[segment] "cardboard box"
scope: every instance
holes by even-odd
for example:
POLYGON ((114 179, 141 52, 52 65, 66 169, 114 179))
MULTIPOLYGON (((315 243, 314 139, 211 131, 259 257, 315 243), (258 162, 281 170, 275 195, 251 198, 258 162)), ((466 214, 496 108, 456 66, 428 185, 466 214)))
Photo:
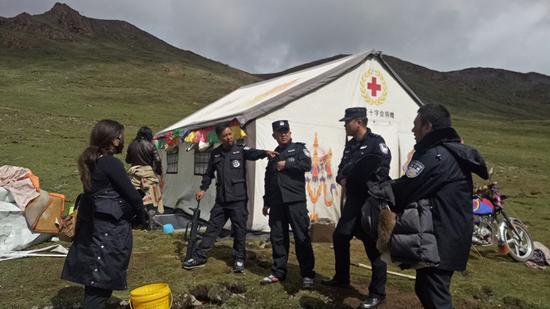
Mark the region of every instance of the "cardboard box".
POLYGON ((335 223, 331 222, 323 221, 321 222, 312 222, 310 225, 309 233, 311 241, 315 243, 319 243, 324 242, 332 243, 332 237, 335 227, 335 223))
POLYGON ((42 213, 32 229, 35 232, 41 233, 45 233, 57 235, 59 232, 62 219, 61 219, 63 212, 64 208, 65 196, 61 194, 53 193, 48 193, 49 198, 47 207, 42 213))

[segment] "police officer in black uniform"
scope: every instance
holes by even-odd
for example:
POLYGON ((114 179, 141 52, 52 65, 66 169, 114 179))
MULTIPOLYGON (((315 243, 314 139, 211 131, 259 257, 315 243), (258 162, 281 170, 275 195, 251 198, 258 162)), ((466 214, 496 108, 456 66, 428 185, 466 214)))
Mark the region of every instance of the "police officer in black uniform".
POLYGON ((233 271, 239 273, 244 272, 246 224, 248 215, 247 204, 247 188, 246 181, 245 160, 257 160, 268 156, 273 158, 276 154, 271 151, 257 150, 234 142, 231 128, 226 124, 216 127, 216 132, 222 144, 211 152, 206 172, 203 176, 200 190, 196 194, 197 201, 202 199, 213 178, 216 177, 216 203, 212 209, 206 232, 200 244, 191 257, 183 263, 183 268, 188 270, 204 266, 207 258, 206 252, 214 246, 215 241, 227 219, 231 219, 234 240, 232 253, 234 261, 233 271))
POLYGON ((260 283, 265 284, 275 283, 286 278, 289 249, 289 224, 292 229, 295 241, 295 248, 303 280, 303 287, 307 289, 313 288, 315 274, 314 270, 314 254, 308 232, 310 222, 306 203, 305 186, 305 173, 311 171, 311 156, 304 143, 292 142, 288 120, 280 120, 272 123, 273 135, 279 146, 274 150, 279 155, 270 161, 266 167, 265 180, 265 189, 263 215, 269 215, 270 237, 272 248, 273 262, 271 274, 263 279, 260 283))
POLYGON ((333 242, 335 257, 335 272, 334 278, 321 282, 328 286, 350 288, 350 240, 355 236, 362 240, 367 254, 372 264, 372 275, 369 287, 369 294, 367 300, 361 304, 360 308, 374 308, 385 300, 385 289, 387 265, 382 260, 376 246, 376 241, 365 234, 361 227, 361 208, 367 198, 368 193, 367 182, 380 183, 389 179, 389 169, 391 158, 391 154, 382 137, 373 133, 367 127, 366 109, 359 107, 345 109, 345 118, 339 121, 345 121, 346 135, 354 137, 346 143, 341 162, 338 169, 337 182, 345 189, 346 199, 340 219, 333 234, 333 242))

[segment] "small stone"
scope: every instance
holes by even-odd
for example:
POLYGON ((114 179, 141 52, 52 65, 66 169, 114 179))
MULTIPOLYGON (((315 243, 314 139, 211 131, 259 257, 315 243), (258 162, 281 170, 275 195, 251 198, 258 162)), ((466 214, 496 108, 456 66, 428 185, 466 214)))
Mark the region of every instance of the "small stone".
POLYGON ((189 295, 191 302, 192 306, 200 306, 203 304, 198 300, 192 295, 189 295))
POLYGON ((119 306, 125 308, 129 306, 130 306, 130 302, 127 300, 122 300, 119 302, 119 306))

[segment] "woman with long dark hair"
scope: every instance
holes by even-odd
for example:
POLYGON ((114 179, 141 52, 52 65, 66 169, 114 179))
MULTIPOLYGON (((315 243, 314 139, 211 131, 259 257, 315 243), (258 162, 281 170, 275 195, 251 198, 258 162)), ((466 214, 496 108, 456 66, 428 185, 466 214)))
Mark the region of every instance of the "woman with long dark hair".
POLYGON ((104 308, 107 300, 111 295, 113 290, 127 290, 127 270, 132 249, 132 231, 130 221, 133 219, 145 225, 145 216, 141 196, 131 184, 123 165, 113 154, 121 153, 124 147, 124 126, 114 120, 100 120, 93 128, 90 137, 89 145, 78 158, 78 167, 84 192, 79 204, 75 237, 65 262, 62 274, 62 279, 83 284, 85 288, 83 308, 104 308))

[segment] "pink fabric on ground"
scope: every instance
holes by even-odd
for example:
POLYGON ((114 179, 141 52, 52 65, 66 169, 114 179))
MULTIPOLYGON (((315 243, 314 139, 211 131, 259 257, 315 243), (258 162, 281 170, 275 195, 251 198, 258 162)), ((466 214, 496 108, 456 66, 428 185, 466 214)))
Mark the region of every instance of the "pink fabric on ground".
POLYGON ((0 186, 3 187, 11 193, 18 207, 22 210, 24 210, 27 204, 32 200, 41 194, 37 191, 29 177, 30 173, 30 170, 25 168, 15 166, 5 165, 0 167, 0 186))

